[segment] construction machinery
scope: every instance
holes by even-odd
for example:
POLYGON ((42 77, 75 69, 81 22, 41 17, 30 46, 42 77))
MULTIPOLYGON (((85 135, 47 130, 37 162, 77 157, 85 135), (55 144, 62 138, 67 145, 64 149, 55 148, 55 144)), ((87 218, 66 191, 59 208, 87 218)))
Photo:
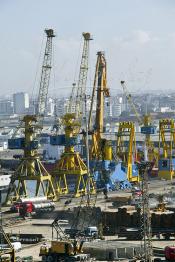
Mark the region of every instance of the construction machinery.
MULTIPOLYGON (((60 159, 56 162, 55 167, 52 172, 52 174, 55 180, 55 186, 58 194, 65 194, 69 192, 69 185, 70 183, 75 185, 75 197, 78 197, 86 193, 87 189, 88 168, 81 158, 79 153, 75 151, 75 147, 78 143, 78 137, 82 123, 83 112, 84 102, 86 87, 88 68, 89 44, 91 37, 90 33, 83 33, 84 42, 80 68, 79 78, 76 92, 75 85, 74 84, 70 99, 69 112, 62 117, 62 125, 64 126, 65 134, 52 136, 50 138, 50 143, 53 145, 60 145, 65 146, 65 150, 60 159), (71 182, 67 183, 70 178, 71 182), (74 97, 75 92, 77 97, 74 97)), ((91 176, 90 181, 91 192, 95 190, 93 181, 91 176)))
POLYGON ((174 119, 161 119, 159 122, 159 152, 158 171, 158 176, 165 179, 170 180, 174 177, 175 173, 175 156, 174 158, 175 150, 175 126, 174 119))
MULTIPOLYGON (((11 262, 15 262, 16 261, 15 250, 13 245, 12 245, 10 240, 8 236, 5 232, 3 228, 2 219, 1 200, 0 203, 0 261, 3 262, 7 261, 7 260, 11 262), (8 246, 5 248, 3 248, 3 246, 4 244, 8 246)), ((1 199, 2 195, 1 189, 0 192, 0 201, 1 199)))
MULTIPOLYGON (((9 239, 9 238, 5 232, 4 231, 2 225, 0 225, 0 235, 1 241, 3 238, 4 242, 3 244, 7 244, 9 246, 6 248, 1 248, 0 246, 0 261, 7 261, 7 258, 8 256, 10 259, 8 261, 13 262, 17 261, 16 260, 15 257, 15 250, 9 239)), ((0 244, 2 244, 1 242, 0 244)))
POLYGON ((116 154, 121 161, 121 167, 122 171, 126 173, 126 179, 128 182, 135 183, 139 182, 139 175, 137 166, 135 163, 137 159, 136 139, 135 136, 135 128, 134 123, 130 122, 120 122, 117 134, 116 154))
POLYGON ((91 172, 95 175, 96 183, 97 187, 106 187, 110 180, 109 176, 111 171, 110 169, 110 165, 113 159, 111 141, 107 140, 104 136, 104 105, 105 97, 110 97, 109 90, 107 83, 107 65, 105 57, 104 52, 99 51, 97 54, 96 70, 95 71, 94 81, 91 99, 91 103, 89 115, 88 126, 92 139, 91 138, 90 155, 90 166, 91 172), (95 99, 96 94, 96 114, 93 127, 92 124, 92 113, 94 105, 95 99))
POLYGON ((84 241, 79 242, 79 241, 75 239, 73 240, 69 239, 67 235, 64 232, 61 227, 59 219, 55 219, 52 224, 52 240, 50 245, 43 245, 41 246, 39 256, 41 256, 43 261, 49 262, 54 261, 63 261, 67 262, 80 261, 89 261, 90 256, 88 254, 84 254, 82 250, 83 245, 84 241), (56 233, 56 239, 54 239, 54 234, 53 229, 56 233))
POLYGON ((50 77, 52 52, 52 40, 55 35, 53 29, 45 29, 46 37, 47 37, 41 76, 39 92, 38 101, 37 115, 25 115, 21 122, 24 129, 24 137, 18 138, 13 138, 8 141, 8 145, 9 149, 21 149, 24 151, 24 155, 15 173, 11 178, 11 182, 9 188, 7 196, 7 202, 12 202, 17 200, 21 197, 42 196, 47 196, 48 199, 56 200, 57 198, 53 184, 52 178, 42 164, 38 155, 38 150, 39 146, 37 134, 41 132, 43 125, 43 119, 45 112, 49 82, 50 77), (33 191, 32 196, 31 191, 33 191))
POLYGON ((158 159, 158 155, 157 151, 156 151, 153 143, 151 140, 151 135, 155 134, 156 128, 151 122, 151 116, 148 114, 144 115, 146 116, 140 117, 140 116, 133 102, 131 94, 128 91, 126 86, 125 81, 121 81, 121 86, 122 84, 123 91, 136 117, 141 128, 141 134, 144 134, 145 136, 145 146, 147 147, 148 151, 148 160, 152 162, 156 163, 158 159))

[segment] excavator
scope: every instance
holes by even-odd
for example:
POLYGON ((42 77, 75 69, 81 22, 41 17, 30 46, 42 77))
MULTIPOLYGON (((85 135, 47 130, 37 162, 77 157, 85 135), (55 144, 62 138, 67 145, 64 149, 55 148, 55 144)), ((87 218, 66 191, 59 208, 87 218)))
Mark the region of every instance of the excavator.
POLYGON ((79 241, 76 239, 71 240, 64 232, 61 226, 61 221, 57 218, 53 221, 52 226, 52 240, 50 245, 45 244, 41 246, 39 256, 41 256, 43 262, 50 262, 55 261, 62 262, 85 261, 89 261, 90 257, 88 254, 84 254, 82 249, 84 241, 79 241), (54 231, 56 234, 56 240, 54 237, 54 231))

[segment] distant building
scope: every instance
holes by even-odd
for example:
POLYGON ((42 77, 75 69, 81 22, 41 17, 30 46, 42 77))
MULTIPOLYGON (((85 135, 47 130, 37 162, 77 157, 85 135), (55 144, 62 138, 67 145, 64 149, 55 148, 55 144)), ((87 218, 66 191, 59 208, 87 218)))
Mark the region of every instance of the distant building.
POLYGON ((29 109, 29 97, 28 93, 20 92, 21 93, 16 93, 13 95, 14 107, 14 113, 17 114, 25 114, 27 109, 29 109))
POLYGON ((53 116, 54 115, 55 103, 54 99, 52 98, 48 98, 47 107, 47 112, 46 112, 48 116, 53 116))
POLYGON ((122 97, 115 97, 113 101, 112 108, 112 113, 113 117, 117 117, 121 115, 122 111, 122 97))
POLYGON ((105 98, 104 105, 104 111, 105 117, 112 117, 112 104, 110 100, 110 98, 105 98))
POLYGON ((129 106, 128 101, 125 95, 123 95, 121 99, 122 101, 122 109, 121 107, 122 112, 125 111, 129 112, 127 111, 129 111, 129 106))
POLYGON ((14 112, 13 102, 10 100, 3 100, 1 101, 0 102, 0 115, 12 115, 14 112))
POLYGON ((64 105, 65 101, 64 98, 62 99, 57 99, 55 100, 56 106, 56 115, 59 117, 64 115, 64 105))
POLYGON ((170 107, 160 107, 160 112, 163 113, 169 112, 173 112, 173 109, 172 111, 170 107))

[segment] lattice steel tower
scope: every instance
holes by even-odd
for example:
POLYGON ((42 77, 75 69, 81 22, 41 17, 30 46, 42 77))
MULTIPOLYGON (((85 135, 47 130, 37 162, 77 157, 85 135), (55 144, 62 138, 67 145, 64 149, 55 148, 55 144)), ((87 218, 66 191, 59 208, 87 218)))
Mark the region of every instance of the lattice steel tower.
POLYGON ((143 257, 145 262, 151 262, 152 260, 153 254, 152 243, 151 224, 151 217, 149 203, 149 197, 148 178, 148 170, 151 168, 150 163, 151 162, 144 161, 138 164, 138 166, 140 175, 142 180, 141 185, 142 191, 142 195, 141 214, 141 232, 143 239, 143 252, 144 250, 143 257))
POLYGON ((50 78, 51 71, 52 65, 52 52, 53 46, 52 41, 55 36, 53 29, 45 29, 45 31, 47 38, 46 45, 45 49, 43 62, 42 66, 42 70, 40 84, 38 98, 38 102, 37 115, 41 117, 43 117, 45 113, 47 101, 48 90, 50 78))
POLYGON ((90 33, 83 33, 84 40, 82 56, 81 61, 79 75, 77 87, 76 100, 75 98, 76 107, 76 111, 75 109, 76 116, 78 119, 82 117, 83 113, 83 109, 84 103, 83 104, 85 94, 86 92, 86 87, 87 79, 88 67, 89 49, 89 41, 92 40, 90 33))

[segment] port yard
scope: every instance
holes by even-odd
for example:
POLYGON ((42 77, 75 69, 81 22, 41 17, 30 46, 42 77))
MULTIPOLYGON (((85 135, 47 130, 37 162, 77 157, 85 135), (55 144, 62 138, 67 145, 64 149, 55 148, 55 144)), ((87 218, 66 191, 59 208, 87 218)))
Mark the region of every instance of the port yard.
MULTIPOLYGON (((16 253, 17 256, 25 257, 30 255, 33 256, 34 261, 40 261, 39 254, 39 250, 42 243, 50 243, 52 234, 52 229, 51 225, 53 221, 56 217, 63 220, 67 219, 71 222, 74 210, 76 206, 79 206, 80 199, 72 199, 71 203, 65 206, 65 201, 69 198, 63 197, 56 205, 54 212, 50 214, 44 214, 39 218, 27 218, 25 219, 19 218, 19 214, 15 213, 8 213, 9 207, 2 207, 3 217, 3 223, 6 233, 17 234, 15 235, 24 234, 29 235, 33 233, 37 234, 41 234, 43 238, 37 243, 32 243, 32 239, 29 244, 22 244, 22 250, 16 253)), ((118 257, 123 259, 128 257, 128 262, 132 256, 133 250, 140 250, 141 240, 129 240, 124 237, 120 237, 116 234, 117 235, 105 235, 105 240, 95 240, 88 242, 84 244, 84 252, 89 252, 95 258, 100 261, 105 261, 105 257, 109 257, 109 253, 113 258, 113 254, 117 252, 118 257)), ((118 211, 119 208, 122 208, 122 200, 120 204, 120 199, 131 197, 131 192, 129 189, 124 191, 114 192, 110 192, 107 201, 104 197, 103 193, 99 193, 97 198, 96 207, 101 209, 101 211, 113 214, 118 211), (115 207, 114 203, 116 199, 118 199, 117 203, 119 207, 115 207)), ((156 180, 153 180, 149 182, 150 194, 156 194, 163 193, 165 194, 170 191, 174 190, 174 186, 173 182, 156 180)), ((164 247, 171 244, 175 241, 175 237, 170 237, 170 240, 165 240, 161 235, 159 238, 155 237, 152 238, 153 248, 157 258, 159 254, 161 258, 162 256, 164 247)), ((63 225, 63 229, 70 227, 70 224, 63 225)), ((171 206, 171 210, 175 208, 175 207, 171 206)), ((110 226, 110 221, 109 223, 109 228, 110 226)), ((133 205, 131 208, 133 209, 133 205)), ((113 227, 112 223, 111 227, 113 227)))
POLYGON ((110 261, 143 262, 175 261, 175 131, 174 54, 174 21, 175 7, 167 1, 112 1, 56 1, 18 1, 13 1, 3 1, 0 18, 1 24, 1 57, 0 84, 1 88, 0 107, 0 262, 43 262, 110 261))

